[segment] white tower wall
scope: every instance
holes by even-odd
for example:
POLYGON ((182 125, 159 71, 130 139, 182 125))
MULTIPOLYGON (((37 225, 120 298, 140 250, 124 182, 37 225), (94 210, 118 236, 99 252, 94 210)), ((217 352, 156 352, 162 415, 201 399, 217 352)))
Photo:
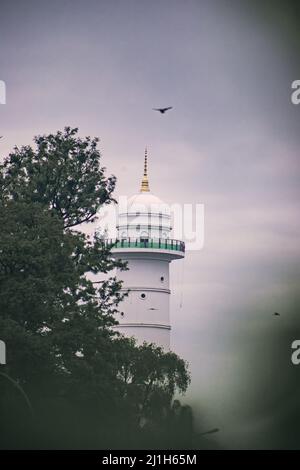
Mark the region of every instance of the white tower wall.
MULTIPOLYGON (((127 256, 129 271, 123 271, 120 275, 127 285, 133 287, 146 288, 169 289, 169 260, 165 259, 160 259, 158 253, 157 258, 143 257, 143 253, 139 253, 139 257, 127 256)), ((155 257, 155 254, 151 255, 155 257)))
POLYGON ((121 253, 122 259, 127 260, 129 270, 120 272, 118 277, 123 280, 123 287, 124 291, 129 290, 129 294, 122 303, 120 307, 121 312, 118 315, 119 326, 118 330, 127 336, 135 336, 139 345, 145 341, 155 343, 167 350, 170 348, 170 300, 169 277, 169 260, 161 258, 160 253, 121 253))

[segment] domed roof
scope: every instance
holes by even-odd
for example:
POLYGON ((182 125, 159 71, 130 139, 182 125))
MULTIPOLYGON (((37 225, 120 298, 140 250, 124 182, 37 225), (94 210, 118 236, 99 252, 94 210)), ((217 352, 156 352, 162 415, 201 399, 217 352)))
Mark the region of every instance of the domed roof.
POLYGON ((141 192, 130 197, 128 201, 128 213, 144 212, 159 213, 167 215, 170 215, 170 210, 169 206, 156 196, 149 191, 147 192, 141 192))
POLYGON ((151 193, 148 178, 147 155, 147 149, 145 152, 144 171, 139 193, 135 194, 128 199, 122 201, 122 206, 119 205, 118 220, 117 228, 118 232, 118 237, 122 240, 136 240, 142 240, 142 244, 147 240, 159 240, 167 240, 172 229, 171 224, 171 213, 170 206, 162 201, 160 198, 151 193))

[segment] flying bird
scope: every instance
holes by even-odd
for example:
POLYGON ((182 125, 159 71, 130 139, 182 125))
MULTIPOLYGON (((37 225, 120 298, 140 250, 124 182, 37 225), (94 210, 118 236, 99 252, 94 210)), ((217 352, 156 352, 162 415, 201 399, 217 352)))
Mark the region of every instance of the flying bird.
POLYGON ((280 316, 280 313, 276 312, 274 312, 273 315, 276 316, 280 316))
POLYGON ((152 108, 152 109, 161 113, 162 114, 163 114, 167 111, 173 108, 172 106, 168 106, 170 107, 160 108, 152 108))

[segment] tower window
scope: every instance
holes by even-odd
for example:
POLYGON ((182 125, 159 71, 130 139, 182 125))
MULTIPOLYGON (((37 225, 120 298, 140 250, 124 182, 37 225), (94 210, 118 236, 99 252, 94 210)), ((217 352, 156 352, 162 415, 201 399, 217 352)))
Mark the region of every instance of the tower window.
POLYGON ((124 315, 124 312, 120 312, 120 314, 123 318, 124 315))
POLYGON ((164 282, 164 277, 162 275, 160 278, 161 283, 162 282, 164 282))
POLYGON ((146 297, 146 294, 144 293, 143 292, 140 296, 142 300, 143 298, 143 301, 146 297))

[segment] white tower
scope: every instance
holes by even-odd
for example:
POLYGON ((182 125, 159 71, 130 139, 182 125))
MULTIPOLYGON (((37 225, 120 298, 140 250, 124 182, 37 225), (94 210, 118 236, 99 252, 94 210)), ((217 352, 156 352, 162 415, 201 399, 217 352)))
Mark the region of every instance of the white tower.
POLYGON ((155 343, 166 350, 170 349, 170 308, 169 265, 172 260, 183 258, 185 249, 183 242, 171 239, 171 217, 169 207, 150 192, 148 179, 147 164, 147 148, 145 154, 144 173, 139 193, 131 197, 128 201, 127 210, 119 213, 117 229, 118 233, 118 239, 111 242, 115 243, 112 253, 117 258, 127 261, 129 270, 120 272, 119 276, 123 281, 123 290, 129 290, 129 296, 122 302, 121 309, 122 313, 117 314, 119 323, 117 329, 127 336, 134 336, 140 345, 143 341, 155 343))

